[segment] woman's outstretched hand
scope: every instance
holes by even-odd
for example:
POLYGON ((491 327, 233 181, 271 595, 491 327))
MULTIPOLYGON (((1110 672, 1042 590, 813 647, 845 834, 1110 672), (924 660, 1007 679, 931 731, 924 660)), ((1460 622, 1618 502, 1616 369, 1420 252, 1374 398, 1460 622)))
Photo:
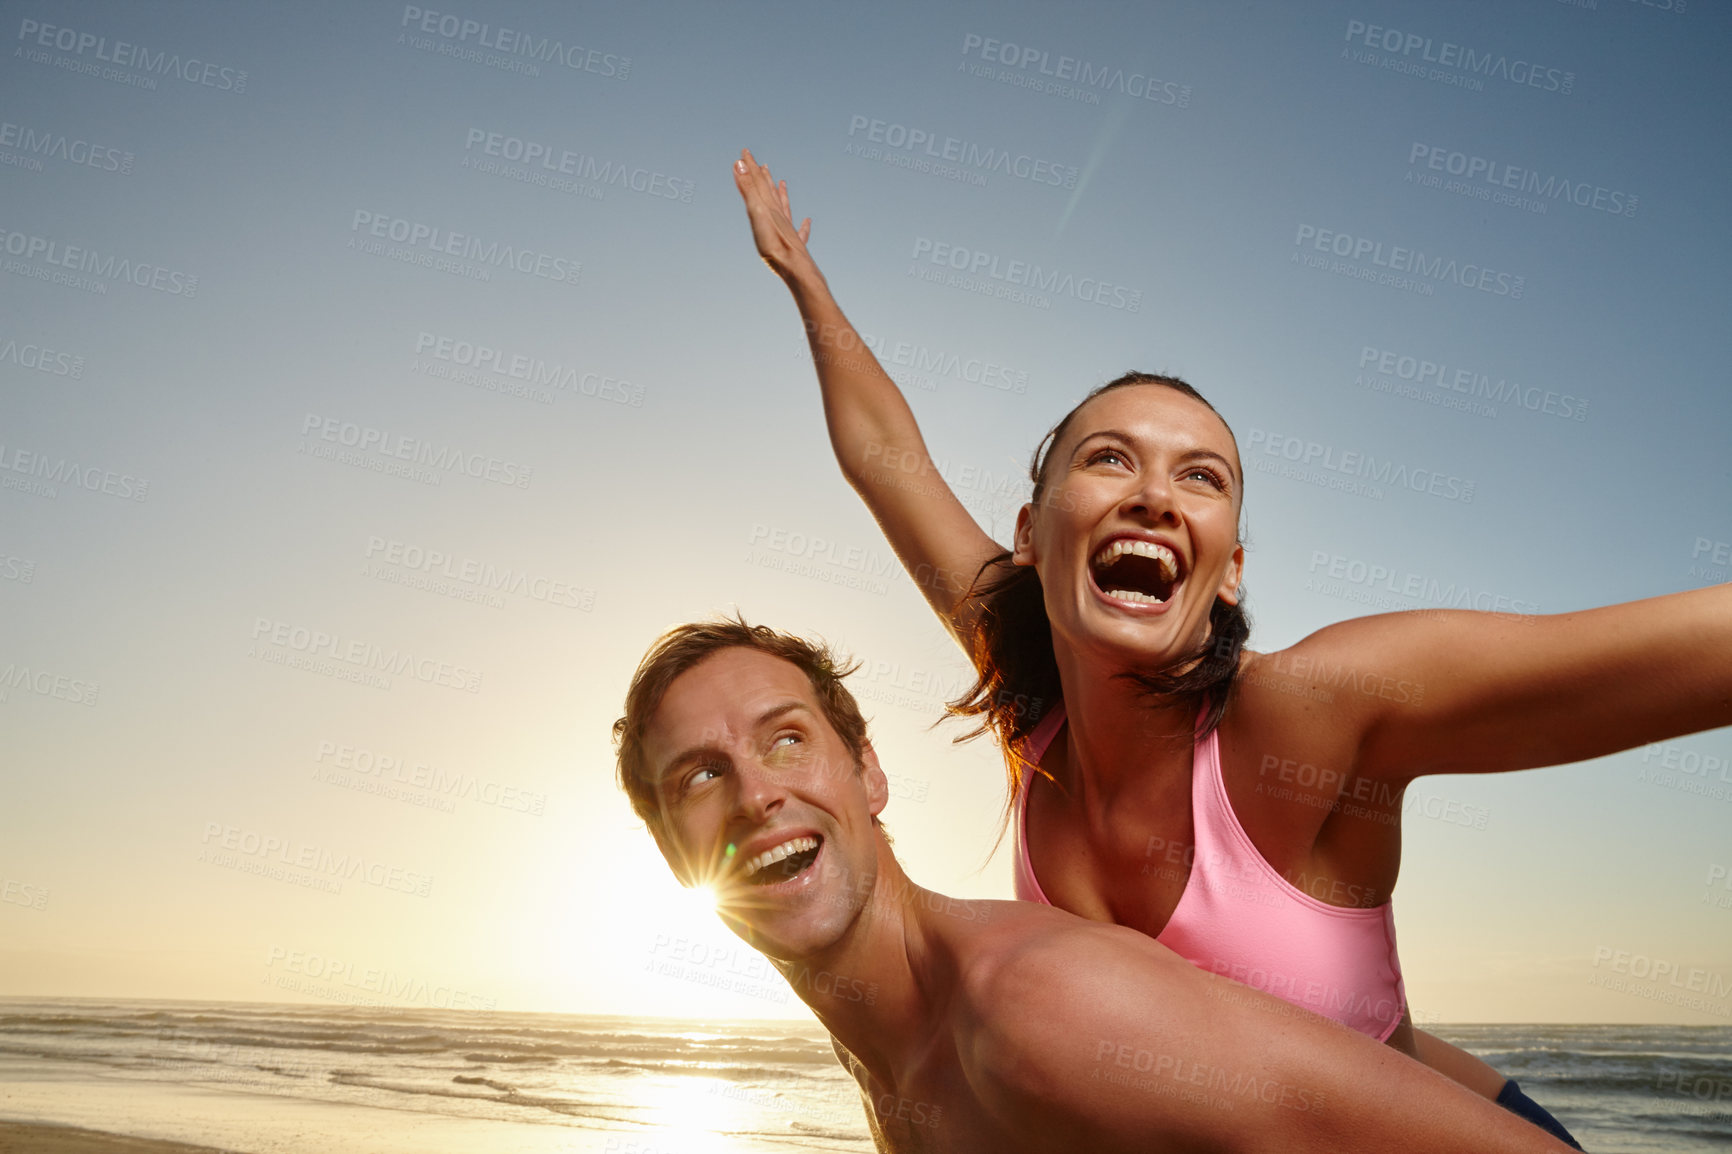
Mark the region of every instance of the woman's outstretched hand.
POLYGON ((766 264, 786 281, 801 273, 817 270, 806 248, 812 222, 807 218, 796 228, 793 223, 786 183, 774 181, 767 166, 759 164, 748 150, 742 149, 741 158, 735 163, 735 181, 745 203, 756 247, 766 264))

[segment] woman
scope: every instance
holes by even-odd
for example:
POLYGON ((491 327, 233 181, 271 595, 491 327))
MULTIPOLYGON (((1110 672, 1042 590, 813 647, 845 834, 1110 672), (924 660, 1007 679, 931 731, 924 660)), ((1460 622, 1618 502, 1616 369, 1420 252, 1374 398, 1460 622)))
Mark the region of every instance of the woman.
POLYGON ((735 171, 760 254, 789 287, 808 330, 836 457, 934 610, 973 659, 980 679, 955 712, 980 718, 1005 744, 1013 792, 1019 895, 1143 930, 1201 965, 1326 1014, 1384 1041, 1570 1140, 1553 1119, 1489 1066, 1413 1027, 1405 1002, 1387 897, 1398 875, 1402 790, 1423 773, 1495 772, 1571 762, 1732 722, 1732 586, 1702 590, 1586 612, 1531 619, 1464 611, 1393 614, 1341 622, 1273 655, 1242 649, 1248 630, 1238 592, 1245 557, 1238 535, 1243 473, 1230 429, 1195 391, 1176 379, 1132 373, 1094 392, 1055 427, 1035 455, 1033 500, 1019 513, 1011 551, 988 538, 932 468, 912 412, 847 322, 806 248, 811 221, 794 227, 785 189, 745 152, 735 171), (916 486, 873 462, 922 462, 916 486))

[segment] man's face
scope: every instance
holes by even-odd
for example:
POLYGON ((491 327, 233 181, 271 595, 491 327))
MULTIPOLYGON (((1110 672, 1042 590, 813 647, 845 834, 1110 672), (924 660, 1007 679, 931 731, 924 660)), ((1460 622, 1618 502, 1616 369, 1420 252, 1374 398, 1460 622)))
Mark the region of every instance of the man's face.
POLYGON ((734 930, 771 957, 788 960, 810 957, 832 945, 849 929, 870 895, 876 873, 877 837, 871 819, 887 802, 887 783, 869 746, 859 767, 824 715, 805 673, 789 662, 753 649, 734 647, 714 653, 672 681, 646 731, 644 752, 662 816, 656 842, 682 882, 713 886, 719 910, 734 930))

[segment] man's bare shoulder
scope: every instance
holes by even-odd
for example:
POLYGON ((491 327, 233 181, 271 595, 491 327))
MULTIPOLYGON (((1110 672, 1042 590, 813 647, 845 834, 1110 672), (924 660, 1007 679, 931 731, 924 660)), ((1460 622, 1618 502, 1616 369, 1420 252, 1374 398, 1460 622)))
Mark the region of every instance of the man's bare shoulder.
POLYGON ((1050 1064, 1062 1054, 1074 1054, 1081 1034, 1110 1028, 1117 1007, 1125 1006, 1127 989, 1139 988, 1158 1003, 1161 991, 1201 987, 1209 978, 1149 937, 1121 926, 1091 921, 1031 901, 977 903, 987 915, 956 936, 953 948, 959 1050, 984 1080, 1016 1095, 1038 1099, 1053 1088, 1056 1074, 1050 1064))
POLYGON ((956 1057, 971 1094, 991 1121, 1029 1151, 1140 1151, 1155 1147, 1227 1151, 1539 1150, 1561 1148, 1541 1131, 1433 1072, 1349 1029, 1197 968, 1157 941, 1124 927, 1089 921, 1033 903, 965 903, 976 916, 938 931, 953 972, 945 1007, 956 1057))
POLYGON ((1022 1137, 1024 1150, 1145 1150, 1151 1137, 1187 1133, 1174 1098, 1125 1090, 1123 1065, 1165 1045, 1195 1038, 1206 1024, 1207 988, 1215 981, 1154 940, 1126 927, 1088 920, 1032 902, 978 903, 986 918, 942 930, 954 969, 948 1016, 957 1062, 981 1109, 1005 1130, 1022 1137))
POLYGON ((1140 950, 1138 942, 1153 944, 1152 938, 1110 923, 1091 921, 1041 903, 1022 901, 978 901, 958 904, 967 907, 960 933, 952 935, 961 996, 990 1003, 1000 992, 1000 983, 1021 984, 1029 974, 1048 980, 1057 973, 1087 969, 1077 951, 1109 957, 1125 953, 1164 952, 1158 947, 1153 951, 1140 950))

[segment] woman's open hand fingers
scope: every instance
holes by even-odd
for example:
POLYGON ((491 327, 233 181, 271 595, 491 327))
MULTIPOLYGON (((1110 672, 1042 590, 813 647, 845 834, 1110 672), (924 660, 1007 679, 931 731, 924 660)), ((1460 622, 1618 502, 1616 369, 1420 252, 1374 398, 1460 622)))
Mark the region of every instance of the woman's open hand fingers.
MULTIPOLYGON (((776 184, 782 214, 791 226, 793 220, 786 182, 785 180, 776 184)), ((810 233, 811 219, 808 217, 803 220, 796 233, 803 245, 808 240, 810 233)))
POLYGON ((798 250, 803 250, 810 234, 809 217, 797 229, 793 223, 786 182, 776 182, 768 166, 758 163, 748 150, 743 149, 735 168, 736 183, 746 205, 755 243, 761 256, 779 272, 784 270, 787 258, 798 250))

